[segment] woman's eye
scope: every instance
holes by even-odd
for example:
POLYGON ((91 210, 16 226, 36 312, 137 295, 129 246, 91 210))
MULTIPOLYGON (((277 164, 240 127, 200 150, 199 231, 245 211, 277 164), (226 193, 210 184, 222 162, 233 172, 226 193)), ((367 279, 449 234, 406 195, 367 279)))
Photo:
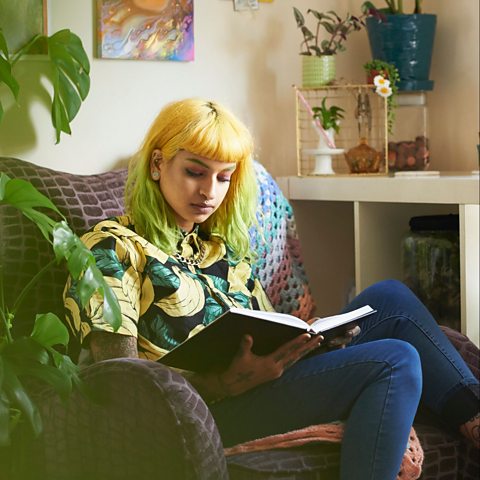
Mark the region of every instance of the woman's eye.
POLYGON ((202 172, 192 170, 187 168, 186 170, 186 174, 191 177, 200 177, 202 174, 202 172))
POLYGON ((229 182, 231 181, 231 177, 229 176, 218 176, 218 181, 223 183, 224 182, 229 182))

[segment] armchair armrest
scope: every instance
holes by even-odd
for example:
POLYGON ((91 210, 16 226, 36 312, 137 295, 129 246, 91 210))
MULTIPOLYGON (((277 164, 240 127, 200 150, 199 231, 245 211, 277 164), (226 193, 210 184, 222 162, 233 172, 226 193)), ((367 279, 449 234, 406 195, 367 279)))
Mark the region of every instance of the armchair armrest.
POLYGON ((37 400, 44 423, 44 430, 34 449, 40 465, 45 469, 43 477, 51 480, 97 478, 117 480, 135 478, 204 479, 227 479, 226 465, 219 433, 208 408, 193 387, 179 374, 158 363, 146 360, 125 358, 100 362, 85 369, 81 376, 94 395, 93 400, 76 391, 65 404, 48 389, 38 393, 37 400))

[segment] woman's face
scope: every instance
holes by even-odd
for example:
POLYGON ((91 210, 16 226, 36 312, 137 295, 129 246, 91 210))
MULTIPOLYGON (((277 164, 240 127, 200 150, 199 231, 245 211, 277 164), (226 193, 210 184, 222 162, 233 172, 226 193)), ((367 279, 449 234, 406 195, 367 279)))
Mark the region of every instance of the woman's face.
POLYGON ((226 163, 213 160, 181 150, 170 161, 162 162, 160 150, 155 150, 152 154, 151 167, 152 178, 156 179, 154 173, 158 172, 160 176, 158 181, 159 187, 166 201, 174 212, 178 226, 184 231, 189 232, 193 229, 194 225, 206 221, 219 207, 226 196, 230 183, 231 176, 235 169, 237 163, 226 163))

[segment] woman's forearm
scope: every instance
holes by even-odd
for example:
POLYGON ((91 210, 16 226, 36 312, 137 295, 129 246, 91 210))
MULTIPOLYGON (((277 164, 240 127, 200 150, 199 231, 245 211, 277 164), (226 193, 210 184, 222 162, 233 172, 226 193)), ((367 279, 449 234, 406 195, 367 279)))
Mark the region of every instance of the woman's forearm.
POLYGON ((94 362, 108 359, 125 357, 138 358, 137 338, 114 333, 104 332, 92 332, 90 335, 90 349, 94 362))
POLYGON ((203 374, 192 372, 182 372, 185 377, 193 386, 207 403, 211 403, 230 396, 229 392, 221 378, 220 374, 214 373, 209 373, 203 374))

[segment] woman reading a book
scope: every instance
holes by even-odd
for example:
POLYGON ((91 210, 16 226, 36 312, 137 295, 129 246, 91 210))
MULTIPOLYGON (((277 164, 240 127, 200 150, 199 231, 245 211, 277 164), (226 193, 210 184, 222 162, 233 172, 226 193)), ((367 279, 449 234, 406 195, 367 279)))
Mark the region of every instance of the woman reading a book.
MULTIPOLYGON (((259 280, 252 275, 249 230, 255 224, 257 193, 255 175, 252 166, 253 140, 243 124, 220 104, 200 99, 188 99, 167 105, 153 122, 140 149, 131 161, 126 191, 127 215, 101 222, 82 238, 94 254, 97 264, 117 293, 122 311, 122 325, 116 333, 102 318, 102 301, 95 296, 84 310, 80 309, 74 284, 67 284, 65 299, 71 329, 83 347, 81 361, 88 362, 127 356, 156 360, 231 307, 273 310, 259 280)), ((396 479, 419 400, 479 445, 478 382, 420 301, 400 282, 386 281, 368 288, 346 307, 346 311, 368 304, 378 311, 362 321, 361 333, 340 340, 346 348, 336 348, 321 354, 314 353, 322 343, 322 337, 303 334, 281 346, 271 354, 260 356, 253 353, 254 340, 249 334, 243 337, 231 364, 220 372, 184 373, 209 404, 225 446, 316 424, 341 420, 346 423, 341 456, 341 478, 396 479)))

